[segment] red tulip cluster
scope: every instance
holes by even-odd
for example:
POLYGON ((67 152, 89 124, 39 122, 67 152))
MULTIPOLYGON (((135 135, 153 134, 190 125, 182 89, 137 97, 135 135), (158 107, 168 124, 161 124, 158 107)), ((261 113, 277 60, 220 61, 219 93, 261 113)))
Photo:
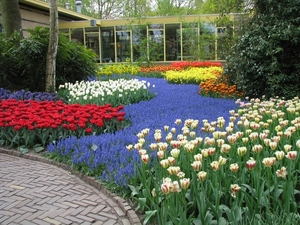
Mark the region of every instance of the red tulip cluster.
POLYGON ((180 61, 178 62, 172 62, 171 65, 172 66, 176 68, 177 67, 181 68, 196 67, 209 67, 213 66, 218 67, 222 67, 222 63, 218 62, 201 61, 180 61))
POLYGON ((64 131, 68 134, 77 133, 82 135, 84 133, 101 133, 104 129, 106 124, 112 121, 116 124, 124 120, 125 113, 121 111, 125 106, 112 107, 110 104, 100 106, 93 104, 82 105, 78 104, 66 104, 61 101, 42 101, 28 100, 20 101, 13 99, 0 101, 0 131, 9 128, 13 128, 13 130, 18 131, 22 129, 29 131, 45 130, 50 131, 59 130, 59 136, 65 136, 64 131))

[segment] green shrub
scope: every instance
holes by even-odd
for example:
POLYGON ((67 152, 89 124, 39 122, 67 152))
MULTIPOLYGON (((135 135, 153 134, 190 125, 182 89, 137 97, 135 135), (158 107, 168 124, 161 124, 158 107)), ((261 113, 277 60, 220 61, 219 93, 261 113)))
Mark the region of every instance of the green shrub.
MULTIPOLYGON (((46 56, 48 47, 49 35, 49 28, 43 27, 37 27, 32 30, 28 30, 30 37, 25 39, 19 40, 17 34, 14 35, 10 38, 6 38, 1 35, 0 42, 1 58, 0 81, 5 87, 11 89, 26 89, 32 91, 45 91, 45 84, 46 56)), ((74 82, 85 79, 89 76, 95 75, 97 70, 96 57, 95 53, 81 45, 70 41, 64 34, 60 33, 59 38, 58 50, 56 62, 56 81, 57 87, 61 84, 68 82, 74 82)))
POLYGON ((266 0, 254 1, 255 6, 253 15, 250 19, 239 40, 234 46, 224 69, 225 73, 229 78, 231 82, 236 84, 238 88, 245 91, 245 94, 251 97, 259 97, 264 95, 268 97, 279 96, 289 98, 296 96, 300 93, 300 56, 299 52, 300 42, 300 23, 299 14, 300 6, 297 0, 285 0, 277 2, 266 0))

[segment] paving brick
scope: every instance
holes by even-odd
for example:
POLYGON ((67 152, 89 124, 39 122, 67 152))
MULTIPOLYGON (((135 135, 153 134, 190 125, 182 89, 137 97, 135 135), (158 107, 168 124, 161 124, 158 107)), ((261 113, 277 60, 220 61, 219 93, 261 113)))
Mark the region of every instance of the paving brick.
MULTIPOLYGON (((8 216, 2 216, 0 219, 0 224, 4 224, 4 221, 8 219, 10 217, 8 216)), ((1 216, 1 211, 0 214, 1 216)))
POLYGON ((69 214, 73 216, 74 216, 78 214, 80 214, 80 212, 81 212, 86 208, 82 207, 77 207, 79 208, 75 208, 77 209, 75 210, 71 213, 69 214))
POLYGON ((20 214, 16 214, 12 216, 7 219, 8 220, 3 221, 2 225, 3 223, 3 225, 8 224, 10 225, 11 224, 15 222, 13 221, 21 216, 20 214))
POLYGON ((43 220, 50 223, 51 224, 56 225, 60 225, 61 223, 61 222, 54 219, 48 218, 49 217, 43 219, 43 220))
POLYGON ((33 222, 40 225, 53 225, 51 223, 38 219, 34 219, 33 222))
POLYGON ((81 224, 85 221, 82 219, 80 219, 76 217, 72 216, 65 216, 67 217, 63 217, 65 218, 74 222, 76 223, 74 224, 81 224))
POLYGON ((118 224, 117 221, 116 221, 112 219, 111 219, 107 221, 102 225, 113 225, 118 224))
POLYGON ((105 208, 106 208, 106 205, 98 205, 99 206, 95 206, 97 207, 95 208, 90 212, 94 213, 97 213, 101 211, 105 208))
POLYGON ((21 220, 20 225, 37 225, 31 221, 25 220, 23 221, 22 222, 21 220))
POLYGON ((33 213, 28 212, 22 215, 17 219, 13 222, 19 223, 23 221, 27 218, 31 216, 32 214, 33 213))
POLYGON ((93 223, 94 221, 95 223, 95 219, 87 216, 81 215, 77 215, 76 217, 85 221, 93 223))
POLYGON ((109 218, 96 214, 93 214, 91 213, 86 216, 93 218, 97 221, 107 221, 109 218))
POLYGON ((121 222, 122 220, 122 225, 131 225, 130 221, 127 219, 122 219, 121 222))
POLYGON ((99 212, 99 214, 97 214, 108 218, 117 219, 117 216, 115 214, 103 212, 99 212))
POLYGON ((68 220, 64 218, 60 217, 56 217, 55 220, 59 221, 63 224, 68 225, 74 223, 70 220, 68 220))
POLYGON ((62 204, 63 204, 73 207, 71 208, 75 208, 79 207, 79 205, 71 203, 72 202, 62 202, 62 204))
POLYGON ((30 216, 26 218, 26 219, 30 221, 36 219, 37 218, 44 213, 46 212, 42 211, 38 211, 36 212, 35 212, 30 216))
MULTIPOLYGON (((0 224, 19 225, 57 225, 61 224, 66 225, 70 224, 91 225, 101 225, 105 224, 110 225, 130 225, 130 220, 140 224, 136 215, 127 203, 121 198, 114 195, 103 189, 100 184, 92 178, 84 178, 84 181, 78 178, 79 173, 69 174, 69 172, 55 166, 10 155, 3 154, 4 150, 0 148, 0 224)), ((32 157, 32 159, 40 160, 39 157, 32 157)), ((49 159, 43 161, 50 163, 49 159)), ((27 159, 31 157, 26 155, 27 159)), ((20 153, 16 152, 17 156, 20 153)))

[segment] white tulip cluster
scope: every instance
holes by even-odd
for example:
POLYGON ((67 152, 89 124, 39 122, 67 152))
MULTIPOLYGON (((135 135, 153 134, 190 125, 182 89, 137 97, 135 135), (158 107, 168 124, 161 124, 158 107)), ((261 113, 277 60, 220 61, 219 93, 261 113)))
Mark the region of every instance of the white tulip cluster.
POLYGON ((107 101, 110 98, 123 98, 132 94, 136 94, 140 92, 145 90, 149 91, 150 83, 145 81, 140 81, 137 79, 116 79, 118 80, 98 81, 83 81, 74 83, 74 84, 70 83, 66 83, 59 86, 59 90, 66 89, 69 93, 69 101, 73 103, 74 102, 82 100, 86 103, 93 103, 93 100, 97 100, 98 103, 107 101))

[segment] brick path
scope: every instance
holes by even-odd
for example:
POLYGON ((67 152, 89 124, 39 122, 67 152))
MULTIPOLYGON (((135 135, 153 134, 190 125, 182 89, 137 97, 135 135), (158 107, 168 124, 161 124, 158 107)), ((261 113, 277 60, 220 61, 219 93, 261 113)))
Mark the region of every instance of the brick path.
MULTIPOLYGON (((124 200, 119 197, 113 195, 103 189, 96 185, 89 185, 97 182, 90 179, 82 180, 72 173, 55 165, 50 165, 49 162, 53 164, 53 162, 41 157, 27 156, 27 159, 11 155, 12 150, 8 150, 0 149, 0 224, 4 225, 8 224, 11 225, 16 224, 25 225, 76 224, 85 225, 89 224, 118 225, 139 225, 141 224, 136 214, 124 200), (2 154, 9 152, 9 154, 2 154)), ((15 155, 20 153, 14 151, 15 155)))

